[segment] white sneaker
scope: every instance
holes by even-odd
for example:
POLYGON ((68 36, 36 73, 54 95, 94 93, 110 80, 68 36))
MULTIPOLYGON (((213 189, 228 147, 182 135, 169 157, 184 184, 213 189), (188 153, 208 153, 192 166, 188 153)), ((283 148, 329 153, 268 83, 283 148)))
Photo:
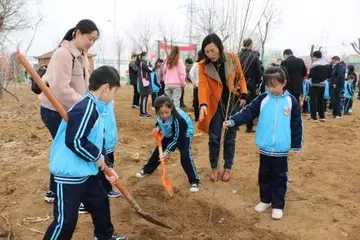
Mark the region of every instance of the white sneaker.
POLYGON ((140 179, 144 178, 147 174, 142 170, 144 169, 140 170, 141 171, 137 173, 136 176, 136 177, 140 179))
POLYGON ((265 211, 267 208, 271 206, 271 203, 265 203, 261 202, 257 204, 255 208, 255 211, 260 213, 265 211))
POLYGON ((327 120, 325 119, 320 119, 320 122, 325 122, 327 120))
POLYGON ((283 210, 281 209, 273 209, 272 212, 272 218, 278 220, 282 219, 283 215, 283 210))
POLYGON ((190 192, 195 193, 199 191, 199 185, 195 183, 193 184, 191 184, 190 192))

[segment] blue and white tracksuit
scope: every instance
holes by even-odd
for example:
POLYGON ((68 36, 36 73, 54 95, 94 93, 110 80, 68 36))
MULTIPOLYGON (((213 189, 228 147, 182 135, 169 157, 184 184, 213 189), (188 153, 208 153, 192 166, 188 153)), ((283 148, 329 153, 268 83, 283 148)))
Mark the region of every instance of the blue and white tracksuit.
POLYGON ((106 193, 98 176, 99 170, 95 163, 100 159, 101 155, 105 155, 104 144, 104 129, 105 125, 104 116, 106 113, 106 104, 98 100, 88 91, 83 99, 74 105, 68 112, 69 121, 66 123, 63 119, 60 125, 52 145, 50 155, 50 170, 54 177, 56 184, 56 196, 54 206, 54 219, 47 231, 44 238, 53 240, 60 239, 71 239, 76 226, 79 206, 82 201, 94 220, 95 236, 99 239, 110 239, 113 233, 113 226, 110 218, 109 201, 106 193))
POLYGON ((280 96, 275 96, 270 93, 266 93, 259 96, 243 109, 229 118, 231 122, 231 127, 239 126, 248 122, 258 116, 259 118, 258 125, 256 131, 256 143, 260 152, 260 162, 259 177, 260 195, 261 201, 265 203, 272 203, 273 208, 283 209, 285 204, 285 196, 287 188, 288 162, 288 153, 291 149, 295 152, 299 152, 303 144, 303 130, 300 106, 295 97, 286 91, 280 96))
POLYGON ((347 81, 345 82, 344 93, 345 102, 344 107, 344 112, 347 113, 351 113, 348 111, 352 108, 353 102, 353 98, 355 93, 354 86, 351 81, 347 81))
POLYGON ((310 90, 311 80, 308 79, 303 81, 303 95, 305 98, 303 108, 303 112, 306 113, 310 113, 310 105, 311 107, 310 100, 310 90))
MULTIPOLYGON (((177 148, 179 149, 181 157, 181 164, 184 170, 187 175, 188 179, 191 184, 195 183, 199 183, 199 178, 196 169, 191 150, 192 140, 194 133, 194 129, 192 121, 188 115, 184 111, 179 108, 176 108, 177 113, 176 115, 172 114, 164 123, 158 115, 156 121, 156 128, 163 134, 162 144, 164 152, 171 153, 177 148)), ((154 172, 160 164, 159 159, 159 152, 157 146, 145 167, 144 165, 143 171, 148 174, 150 174, 154 172)))
POLYGON ((152 97, 152 106, 154 107, 155 100, 159 95, 160 91, 162 87, 161 83, 160 83, 158 74, 155 71, 150 73, 151 85, 153 90, 152 97))

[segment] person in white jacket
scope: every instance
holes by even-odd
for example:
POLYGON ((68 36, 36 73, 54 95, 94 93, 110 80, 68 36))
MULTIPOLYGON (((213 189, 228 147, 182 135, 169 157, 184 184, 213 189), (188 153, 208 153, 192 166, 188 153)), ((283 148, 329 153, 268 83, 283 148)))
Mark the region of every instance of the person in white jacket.
POLYGON ((198 90, 198 76, 199 78, 198 69, 198 63, 204 59, 204 56, 201 50, 198 53, 197 60, 193 65, 189 73, 189 76, 193 84, 193 106, 194 110, 195 120, 197 123, 199 116, 199 109, 198 90))

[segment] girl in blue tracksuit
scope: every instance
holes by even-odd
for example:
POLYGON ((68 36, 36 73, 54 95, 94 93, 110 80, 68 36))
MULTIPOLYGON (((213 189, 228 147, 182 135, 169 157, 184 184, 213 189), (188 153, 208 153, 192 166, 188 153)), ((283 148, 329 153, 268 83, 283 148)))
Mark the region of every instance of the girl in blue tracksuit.
POLYGON ((325 83, 324 98, 324 109, 326 113, 327 110, 327 105, 330 100, 330 85, 328 80, 326 80, 325 83))
MULTIPOLYGON (((54 218, 44 237, 45 240, 71 239, 77 223, 79 205, 82 202, 92 216, 94 227, 95 239, 114 240, 123 240, 127 238, 114 233, 114 228, 111 222, 109 200, 107 195, 98 176, 99 170, 104 168, 105 164, 104 134, 105 126, 104 116, 106 113, 108 103, 113 100, 116 88, 120 86, 120 77, 116 69, 111 67, 103 66, 94 71, 91 76, 89 82, 89 89, 84 98, 69 109, 68 114, 68 122, 62 120, 51 148, 50 157, 50 170, 54 177, 56 185, 56 195, 54 205, 54 218)), ((108 180, 113 183, 117 177, 112 177, 108 180)))
POLYGON ((308 79, 303 81, 303 94, 304 98, 303 109, 303 113, 308 114, 310 114, 310 91, 311 79, 308 79))
POLYGON ((344 114, 347 115, 351 115, 352 113, 351 109, 352 109, 353 102, 353 98, 355 93, 353 82, 355 79, 356 78, 352 75, 350 75, 348 80, 345 82, 344 93, 345 102, 344 107, 344 114))
POLYGON ((286 75, 283 69, 279 67, 269 67, 265 72, 265 82, 268 92, 259 96, 243 109, 239 112, 229 118, 229 120, 224 122, 224 127, 236 127, 251 121, 256 117, 259 117, 258 126, 256 132, 256 144, 259 148, 260 154, 259 182, 260 192, 260 203, 254 208, 258 212, 263 212, 271 205, 273 210, 272 215, 273 219, 281 219, 283 215, 283 211, 285 204, 285 196, 287 188, 288 174, 288 151, 293 150, 297 155, 302 147, 303 137, 303 130, 300 106, 296 98, 287 91, 283 90, 286 84, 286 75))
MULTIPOLYGON (((115 116, 114 107, 115 102, 111 101, 107 106, 106 113, 104 116, 105 128, 105 140, 104 147, 106 152, 106 156, 109 164, 108 164, 110 168, 114 168, 114 153, 118 142, 117 129, 115 116)), ((100 173, 104 188, 107 193, 109 197, 114 198, 118 197, 122 194, 118 191, 114 191, 112 186, 106 178, 105 174, 104 173, 100 173)))
MULTIPOLYGON (((192 139, 194 133, 194 129, 192 121, 188 115, 179 108, 175 108, 171 99, 165 95, 161 95, 155 101, 155 110, 157 115, 156 122, 154 131, 158 131, 162 133, 163 136, 162 143, 164 151, 164 159, 166 160, 175 149, 178 148, 180 152, 181 160, 181 164, 186 174, 191 185, 190 191, 195 192, 199 191, 199 180, 191 151, 192 139)), ((159 149, 156 147, 148 162, 139 173, 135 174, 138 178, 142 178, 154 172, 160 164, 159 159, 159 149)))
POLYGON ((163 62, 163 60, 159 58, 156 62, 155 65, 154 70, 150 75, 151 83, 153 91, 152 96, 152 107, 154 108, 155 99, 160 95, 160 92, 162 88, 162 84, 160 82, 159 74, 161 69, 161 65, 163 62))

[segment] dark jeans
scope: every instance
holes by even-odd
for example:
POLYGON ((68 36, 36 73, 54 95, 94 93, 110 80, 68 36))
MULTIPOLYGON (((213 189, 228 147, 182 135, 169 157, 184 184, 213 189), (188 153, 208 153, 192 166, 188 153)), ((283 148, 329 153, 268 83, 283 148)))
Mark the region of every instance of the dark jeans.
MULTIPOLYGON (((218 168, 218 162, 221 144, 221 137, 222 125, 225 119, 224 118, 223 112, 220 106, 219 106, 215 114, 210 123, 209 132, 209 157, 212 170, 218 168)), ((224 165, 224 169, 231 169, 233 164, 234 157, 235 151, 235 141, 237 128, 233 127, 235 128, 230 128, 226 131, 225 136, 225 140, 223 145, 224 151, 223 157, 225 162, 224 165)), ((236 108, 232 113, 234 113, 240 109, 236 108)))
POLYGON ((132 85, 134 90, 133 97, 132 105, 139 106, 139 103, 140 95, 138 91, 137 86, 138 85, 134 84, 132 85))
POLYGON ((287 190, 288 172, 288 157, 272 157, 260 154, 260 165, 258 179, 259 177, 260 198, 262 203, 271 203, 273 208, 279 209, 283 209, 285 205, 285 195, 287 190))
POLYGON ((48 228, 43 240, 58 239, 70 240, 71 239, 77 223, 78 215, 78 210, 81 202, 82 202, 91 215, 95 229, 94 233, 98 240, 106 240, 110 239, 114 231, 111 221, 109 204, 109 200, 100 180, 97 176, 90 176, 84 183, 78 184, 67 184, 57 183, 57 191, 54 204, 54 211, 53 209, 54 216, 53 221, 48 228))
MULTIPOLYGON (((193 184, 194 183, 199 183, 199 177, 198 177, 196 169, 191 150, 192 140, 191 138, 185 137, 183 141, 176 147, 180 150, 181 164, 188 178, 189 183, 193 184)), ((148 174, 150 174, 154 172, 160 164, 159 159, 159 152, 158 147, 156 147, 152 155, 148 161, 148 163, 144 166, 143 171, 148 174)), ((164 150, 172 141, 172 139, 166 138, 165 137, 162 140, 162 144, 164 150)))
MULTIPOLYGON (((44 107, 41 107, 40 110, 41 118, 44 123, 46 127, 50 133, 53 139, 55 138, 57 131, 61 122, 62 118, 58 112, 54 111, 51 110, 44 107)), ((53 174, 50 173, 50 179, 49 190, 55 193, 56 191, 56 185, 55 183, 53 174)))
POLYGON ((159 92, 158 96, 161 96, 165 94, 165 83, 163 82, 161 82, 161 88, 159 92))
POLYGON ((331 100, 332 104, 333 112, 333 116, 342 116, 341 105, 341 94, 342 88, 341 90, 338 86, 337 88, 332 88, 331 100))
POLYGON ((147 114, 147 107, 148 99, 148 95, 147 95, 143 97, 141 97, 140 102, 140 115, 145 114, 147 114))
MULTIPOLYGON (((102 184, 106 192, 108 193, 113 190, 111 183, 106 179, 105 172, 104 174, 101 170, 99 173, 99 176, 102 182, 102 184)), ((110 152, 112 153, 108 153, 107 155, 109 162, 111 165, 112 166, 108 166, 113 168, 114 164, 114 152, 110 152)))
POLYGON ((196 87, 194 87, 193 92, 193 106, 194 110, 195 120, 197 123, 199 116, 199 107, 198 92, 198 88, 196 87))
POLYGON ((311 89, 310 93, 311 93, 310 99, 311 107, 311 117, 313 120, 317 120, 317 113, 319 113, 320 120, 321 119, 325 119, 324 99, 324 94, 325 88, 323 87, 312 86, 311 89))

